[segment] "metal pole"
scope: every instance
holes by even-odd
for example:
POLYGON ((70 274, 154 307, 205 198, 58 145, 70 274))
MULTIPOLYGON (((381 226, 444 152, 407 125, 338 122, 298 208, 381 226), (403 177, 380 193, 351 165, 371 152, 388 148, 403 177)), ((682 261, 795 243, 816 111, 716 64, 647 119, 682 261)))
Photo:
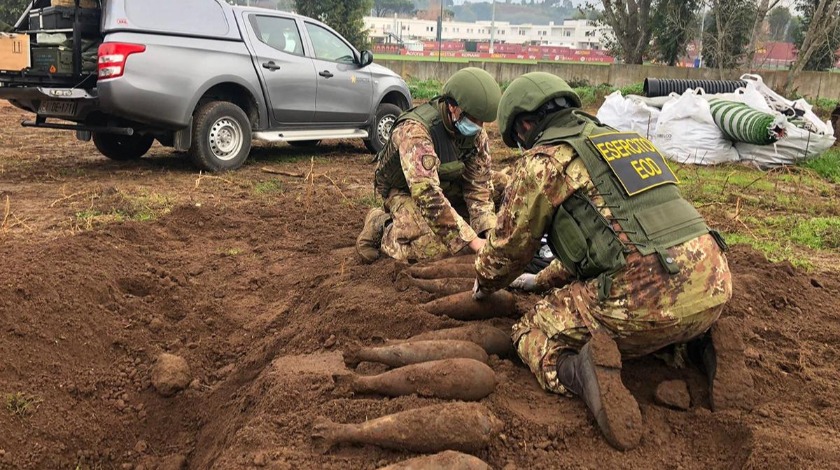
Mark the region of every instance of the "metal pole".
POLYGON ((494 53, 494 49, 495 27, 495 0, 492 0, 492 9, 490 37, 489 53, 492 54, 494 53))
POLYGON ((438 36, 438 62, 441 62, 442 35, 443 29, 443 24, 444 2, 446 0, 440 0, 440 14, 438 24, 438 32, 437 30, 438 36))
POLYGON ((702 52, 703 46, 703 38, 705 25, 706 13, 706 6, 704 3, 703 8, 703 12, 700 25, 700 35, 698 49, 698 68, 702 68, 703 64, 702 52))

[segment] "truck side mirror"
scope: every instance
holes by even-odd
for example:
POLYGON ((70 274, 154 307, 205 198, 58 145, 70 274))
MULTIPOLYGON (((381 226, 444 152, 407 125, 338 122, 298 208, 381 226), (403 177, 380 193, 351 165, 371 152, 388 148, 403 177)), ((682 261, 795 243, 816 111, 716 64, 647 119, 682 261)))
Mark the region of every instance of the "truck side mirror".
POLYGON ((361 52, 360 59, 360 67, 364 67, 371 64, 372 63, 374 58, 372 52, 368 50, 366 50, 361 52))

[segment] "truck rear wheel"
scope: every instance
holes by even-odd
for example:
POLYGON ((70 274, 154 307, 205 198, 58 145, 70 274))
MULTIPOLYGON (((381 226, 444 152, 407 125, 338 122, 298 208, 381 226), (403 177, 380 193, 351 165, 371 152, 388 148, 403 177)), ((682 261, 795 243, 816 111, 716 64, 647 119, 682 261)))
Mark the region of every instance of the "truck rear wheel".
POLYGON ((100 153, 109 159, 121 161, 139 159, 148 152, 154 142, 154 137, 146 135, 121 135, 95 132, 91 135, 95 146, 100 153))
POLYGON ((194 114, 192 136, 192 143, 189 153, 193 163, 201 169, 209 171, 218 171, 231 170, 241 167, 250 153, 252 138, 250 122, 244 111, 233 103, 222 101, 214 101, 200 105, 194 114))
POLYGON ((374 153, 378 153, 386 144, 390 136, 391 129, 402 112, 401 108, 393 104, 387 103, 381 103, 377 108, 377 110, 374 122, 369 132, 369 139, 364 141, 367 149, 374 153))

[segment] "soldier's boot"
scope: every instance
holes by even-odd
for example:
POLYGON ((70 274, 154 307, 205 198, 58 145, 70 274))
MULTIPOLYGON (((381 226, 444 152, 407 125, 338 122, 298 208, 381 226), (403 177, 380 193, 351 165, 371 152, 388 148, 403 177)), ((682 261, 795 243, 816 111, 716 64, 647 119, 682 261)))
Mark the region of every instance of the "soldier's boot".
POLYGON ((369 264, 379 258, 380 254, 380 247, 385 225, 389 219, 388 214, 383 210, 379 208, 373 208, 367 214, 364 222, 364 226, 356 241, 356 250, 363 262, 369 264))
POLYGON ((711 408, 714 412, 729 409, 751 409, 753 405, 753 379, 745 361, 744 346, 742 331, 735 318, 730 317, 719 320, 704 337, 689 343, 689 356, 704 369, 708 378, 711 408))
POLYGON ((595 333, 592 338, 581 350, 579 354, 568 352, 561 354, 557 367, 559 381, 571 392, 581 397, 595 417, 597 423, 609 444, 620 450, 628 450, 638 446, 642 432, 642 420, 638 403, 622 382, 620 373, 622 365, 620 353, 615 342, 604 333, 595 333))

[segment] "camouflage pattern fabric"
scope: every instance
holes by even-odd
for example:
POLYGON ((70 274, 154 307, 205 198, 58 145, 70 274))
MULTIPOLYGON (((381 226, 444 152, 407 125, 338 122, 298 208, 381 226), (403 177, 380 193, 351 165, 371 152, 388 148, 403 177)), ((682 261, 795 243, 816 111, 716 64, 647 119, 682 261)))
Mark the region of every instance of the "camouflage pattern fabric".
MULTIPOLYGON (((592 331, 603 330, 615 339, 624 357, 634 357, 650 353, 673 343, 685 342, 707 330, 719 316, 725 303, 731 298, 731 278, 726 258, 711 235, 704 235, 666 250, 667 256, 675 259, 681 271, 673 276, 667 273, 656 255, 643 256, 635 250, 627 255, 627 267, 613 275, 613 281, 608 297, 602 301, 598 298, 599 283, 597 279, 572 281, 561 265, 545 275, 541 282, 556 286, 568 282, 564 287, 551 289, 535 308, 514 325, 513 337, 518 353, 546 390, 565 394, 565 388, 558 382, 556 372, 557 357, 564 350, 578 350, 587 342, 592 331)), ((571 147, 562 144, 534 148, 520 161, 505 195, 505 202, 498 216, 498 223, 476 260, 479 285, 486 291, 494 291, 505 287, 522 272, 538 246, 556 208, 578 190, 584 191, 598 207, 604 204, 584 166, 571 147)), ((601 213, 609 219, 609 209, 603 208, 601 213)))
POLYGON ((567 270, 559 260, 555 258, 551 262, 551 263, 538 273, 535 278, 536 287, 539 292, 543 292, 556 287, 561 287, 567 284, 573 280, 573 274, 567 270))
POLYGON ((440 164, 430 135, 422 123, 409 120, 399 124, 392 132, 389 144, 397 146, 399 152, 401 165, 408 184, 408 191, 396 188, 391 190, 385 202, 385 210, 391 214, 392 224, 386 227, 382 242, 382 252, 396 259, 406 261, 419 261, 459 252, 481 233, 494 227, 496 223, 493 198, 494 193, 489 150, 489 142, 486 132, 482 130, 476 140, 476 153, 464 161, 465 169, 458 182, 460 197, 448 197, 441 188, 438 170, 440 164))

